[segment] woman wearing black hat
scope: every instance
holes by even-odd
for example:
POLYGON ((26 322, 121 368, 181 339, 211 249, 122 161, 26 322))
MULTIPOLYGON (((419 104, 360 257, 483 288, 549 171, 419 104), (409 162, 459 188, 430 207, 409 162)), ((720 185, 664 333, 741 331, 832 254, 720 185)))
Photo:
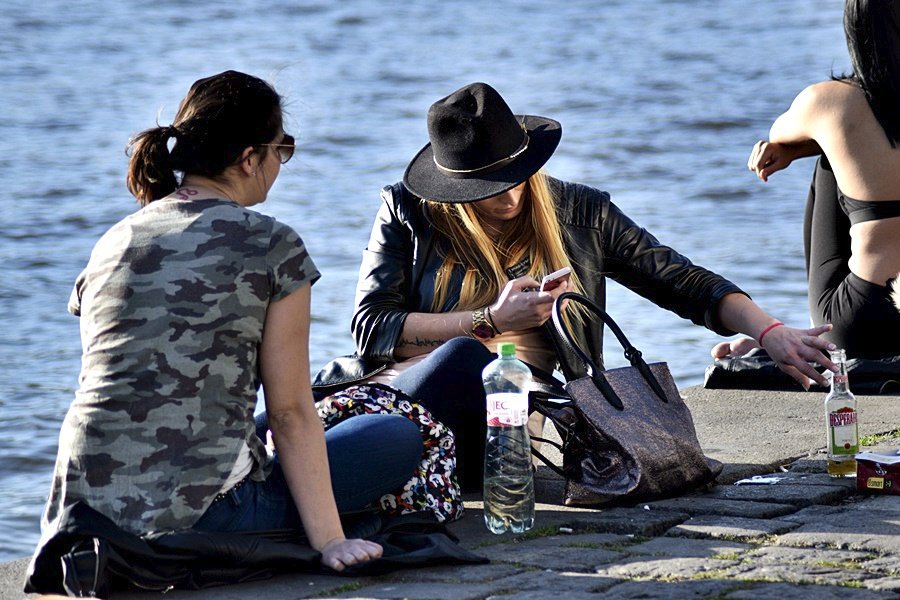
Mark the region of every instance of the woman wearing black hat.
MULTIPOLYGON (((807 361, 833 366, 821 352, 830 345, 817 337, 830 326, 802 330, 785 326, 759 308, 733 283, 691 262, 635 224, 611 202, 607 193, 583 185, 555 180, 539 171, 555 150, 562 134, 559 122, 538 116, 515 116, 500 95, 487 84, 475 82, 432 104, 428 114, 429 143, 412 160, 401 183, 386 187, 360 270, 352 328, 360 358, 355 375, 388 383, 419 399, 456 433, 463 487, 476 488, 480 477, 485 421, 480 371, 490 359, 498 341, 515 341, 520 358, 549 372, 557 368, 568 378, 576 377, 582 369, 547 322, 554 299, 565 290, 581 292, 603 307, 605 303, 605 277, 609 277, 665 308, 723 335, 741 332, 754 336, 788 373, 806 387, 810 378, 824 385, 825 380, 807 361), (562 267, 571 267, 571 279, 552 292, 535 291, 542 276, 562 267)), ((602 365, 602 327, 570 315, 577 339, 598 365, 602 365)))

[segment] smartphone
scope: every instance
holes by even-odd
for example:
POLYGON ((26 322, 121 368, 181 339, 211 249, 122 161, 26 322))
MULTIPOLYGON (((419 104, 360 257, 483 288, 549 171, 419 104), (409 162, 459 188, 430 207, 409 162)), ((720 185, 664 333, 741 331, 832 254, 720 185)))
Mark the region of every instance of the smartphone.
POLYGON ((571 270, 569 267, 564 267, 543 277, 540 289, 540 291, 550 291, 556 288, 564 281, 568 281, 571 270))

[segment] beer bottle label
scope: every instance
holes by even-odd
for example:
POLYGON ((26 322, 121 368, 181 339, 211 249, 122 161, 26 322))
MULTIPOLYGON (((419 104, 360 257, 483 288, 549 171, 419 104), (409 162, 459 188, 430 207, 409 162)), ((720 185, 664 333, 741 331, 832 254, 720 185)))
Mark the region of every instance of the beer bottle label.
POLYGON ((836 454, 854 455, 859 452, 857 421, 857 412, 851 408, 845 407, 829 413, 830 447, 830 454, 836 454))

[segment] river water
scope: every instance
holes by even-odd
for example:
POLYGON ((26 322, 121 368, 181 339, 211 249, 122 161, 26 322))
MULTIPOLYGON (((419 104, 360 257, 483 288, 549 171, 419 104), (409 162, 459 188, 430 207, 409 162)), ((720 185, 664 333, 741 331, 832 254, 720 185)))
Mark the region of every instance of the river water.
MULTIPOLYGON (((358 263, 383 186, 400 178, 407 162, 426 141, 425 114, 430 103, 472 80, 492 83, 516 111, 551 116, 563 123, 563 141, 547 168, 552 175, 604 188, 631 217, 695 261, 733 279, 774 315, 797 326, 807 323, 801 235, 802 206, 813 164, 806 160, 762 185, 744 167, 751 147, 803 86, 849 67, 841 30, 841 0, 566 0, 411 2, 344 0, 192 2, 184 0, 14 2, 0 13, 0 179, 4 196, 0 243, 0 561, 28 555, 35 543, 56 449, 58 429, 76 386, 80 349, 77 320, 65 312, 71 286, 100 233, 137 207, 124 188, 127 137, 155 122, 170 123, 180 99, 194 79, 233 67, 270 79, 288 100, 287 130, 299 138, 298 154, 282 173, 263 209, 299 229, 324 276, 314 289, 311 359, 314 370, 332 356, 353 351, 348 326, 358 263)), ((612 284, 608 307, 630 338, 649 360, 668 360, 680 386, 699 384, 717 337, 612 284)), ((623 364, 617 346, 606 347, 609 366, 623 364)))

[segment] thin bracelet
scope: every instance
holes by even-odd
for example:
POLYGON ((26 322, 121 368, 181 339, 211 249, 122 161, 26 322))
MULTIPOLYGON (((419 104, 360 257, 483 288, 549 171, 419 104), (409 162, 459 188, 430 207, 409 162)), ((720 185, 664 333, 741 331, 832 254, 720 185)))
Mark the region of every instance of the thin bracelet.
POLYGON ((485 308, 485 316, 488 321, 495 331, 497 335, 503 334, 495 324, 490 310, 490 306, 485 308))
POLYGON ((758 342, 761 348, 763 344, 763 339, 766 334, 773 329, 779 326, 783 326, 785 323, 778 321, 766 327, 759 335, 758 342))

